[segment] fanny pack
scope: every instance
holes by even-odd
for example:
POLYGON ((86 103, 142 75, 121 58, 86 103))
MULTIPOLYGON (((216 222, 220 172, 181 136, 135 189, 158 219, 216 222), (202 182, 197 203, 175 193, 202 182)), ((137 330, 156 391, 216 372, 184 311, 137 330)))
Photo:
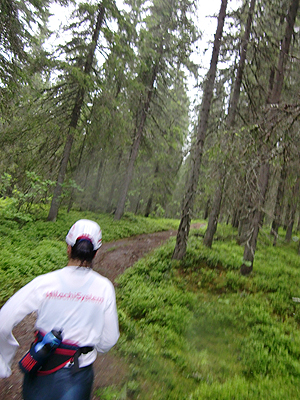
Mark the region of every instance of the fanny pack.
POLYGON ((60 369, 64 367, 69 363, 72 363, 71 369, 72 375, 80 370, 79 366, 78 359, 81 354, 86 354, 92 351, 95 348, 88 346, 84 347, 80 347, 67 344, 63 342, 45 359, 38 359, 37 354, 34 350, 35 345, 43 339, 44 335, 39 330, 35 334, 35 340, 32 345, 30 349, 20 361, 19 365, 22 371, 26 373, 41 375, 48 375, 55 372, 60 369))

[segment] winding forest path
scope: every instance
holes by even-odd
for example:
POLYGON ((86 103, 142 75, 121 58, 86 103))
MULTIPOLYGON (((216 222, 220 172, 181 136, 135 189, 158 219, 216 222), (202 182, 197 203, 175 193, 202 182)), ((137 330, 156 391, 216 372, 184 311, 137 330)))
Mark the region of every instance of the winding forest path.
MULTIPOLYGON (((98 254, 94 264, 94 269, 102 275, 107 277, 114 283, 117 276, 123 273, 127 268, 131 266, 140 258, 154 249, 160 246, 172 236, 177 234, 177 230, 172 230, 148 234, 144 234, 129 238, 103 244, 98 254)), ((20 344, 12 368, 13 373, 8 379, 0 379, 0 400, 22 400, 22 384, 23 376, 18 367, 18 361, 27 350, 33 338, 35 315, 31 314, 15 327, 13 332, 20 344)), ((120 383, 126 376, 128 370, 125 363, 114 355, 113 351, 101 356, 99 354, 94 364, 94 370, 95 376, 94 385, 94 389, 120 383)), ((100 398, 94 395, 91 400, 96 400, 100 398)), ((193 225, 193 228, 198 228, 198 226, 193 225)))

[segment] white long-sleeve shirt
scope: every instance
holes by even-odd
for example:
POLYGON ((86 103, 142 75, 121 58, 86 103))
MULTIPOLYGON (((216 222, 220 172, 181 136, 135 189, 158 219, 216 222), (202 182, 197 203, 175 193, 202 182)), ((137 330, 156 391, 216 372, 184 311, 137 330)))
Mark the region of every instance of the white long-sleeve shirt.
POLYGON ((79 366, 83 367, 91 364, 96 358, 97 352, 104 353, 117 343, 119 332, 116 302, 114 287, 110 281, 89 268, 81 268, 73 266, 68 266, 62 269, 37 277, 13 295, 5 304, 0 311, 0 378, 11 376, 11 364, 17 348, 19 345, 12 333, 12 329, 28 314, 32 312, 37 312, 36 329, 46 333, 53 329, 62 330, 63 341, 80 347, 93 346, 94 350, 89 353, 80 355, 79 366))

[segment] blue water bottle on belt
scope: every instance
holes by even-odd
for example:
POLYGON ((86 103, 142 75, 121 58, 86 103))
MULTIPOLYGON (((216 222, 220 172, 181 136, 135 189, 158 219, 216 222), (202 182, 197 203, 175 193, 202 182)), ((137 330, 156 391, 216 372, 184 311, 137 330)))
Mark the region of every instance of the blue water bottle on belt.
POLYGON ((52 352, 59 346, 62 341, 62 331, 53 330, 49 332, 43 337, 42 341, 36 342, 38 343, 33 344, 31 348, 19 362, 19 366, 24 373, 33 373, 37 372, 48 359, 52 352))
POLYGON ((49 356, 47 355, 53 351, 51 350, 53 350, 59 346, 62 340, 61 331, 58 331, 53 329, 51 332, 49 332, 44 336, 42 341, 35 344, 35 352, 39 354, 40 356, 44 355, 45 357, 49 356))

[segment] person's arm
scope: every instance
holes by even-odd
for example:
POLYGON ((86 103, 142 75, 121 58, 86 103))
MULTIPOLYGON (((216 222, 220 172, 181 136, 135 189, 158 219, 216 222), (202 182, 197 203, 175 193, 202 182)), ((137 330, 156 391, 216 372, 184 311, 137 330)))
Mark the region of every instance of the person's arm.
POLYGON ((11 375, 11 364, 14 356, 19 344, 12 333, 13 328, 28 314, 38 309, 41 298, 37 290, 40 282, 40 277, 36 278, 18 291, 4 304, 0 311, 0 378, 5 378, 11 375))
POLYGON ((114 290, 113 285, 111 285, 111 294, 107 303, 104 315, 104 325, 102 333, 100 342, 96 346, 97 351, 100 353, 105 353, 109 351, 117 342, 119 337, 119 332, 118 317, 116 303, 115 291, 114 290))

